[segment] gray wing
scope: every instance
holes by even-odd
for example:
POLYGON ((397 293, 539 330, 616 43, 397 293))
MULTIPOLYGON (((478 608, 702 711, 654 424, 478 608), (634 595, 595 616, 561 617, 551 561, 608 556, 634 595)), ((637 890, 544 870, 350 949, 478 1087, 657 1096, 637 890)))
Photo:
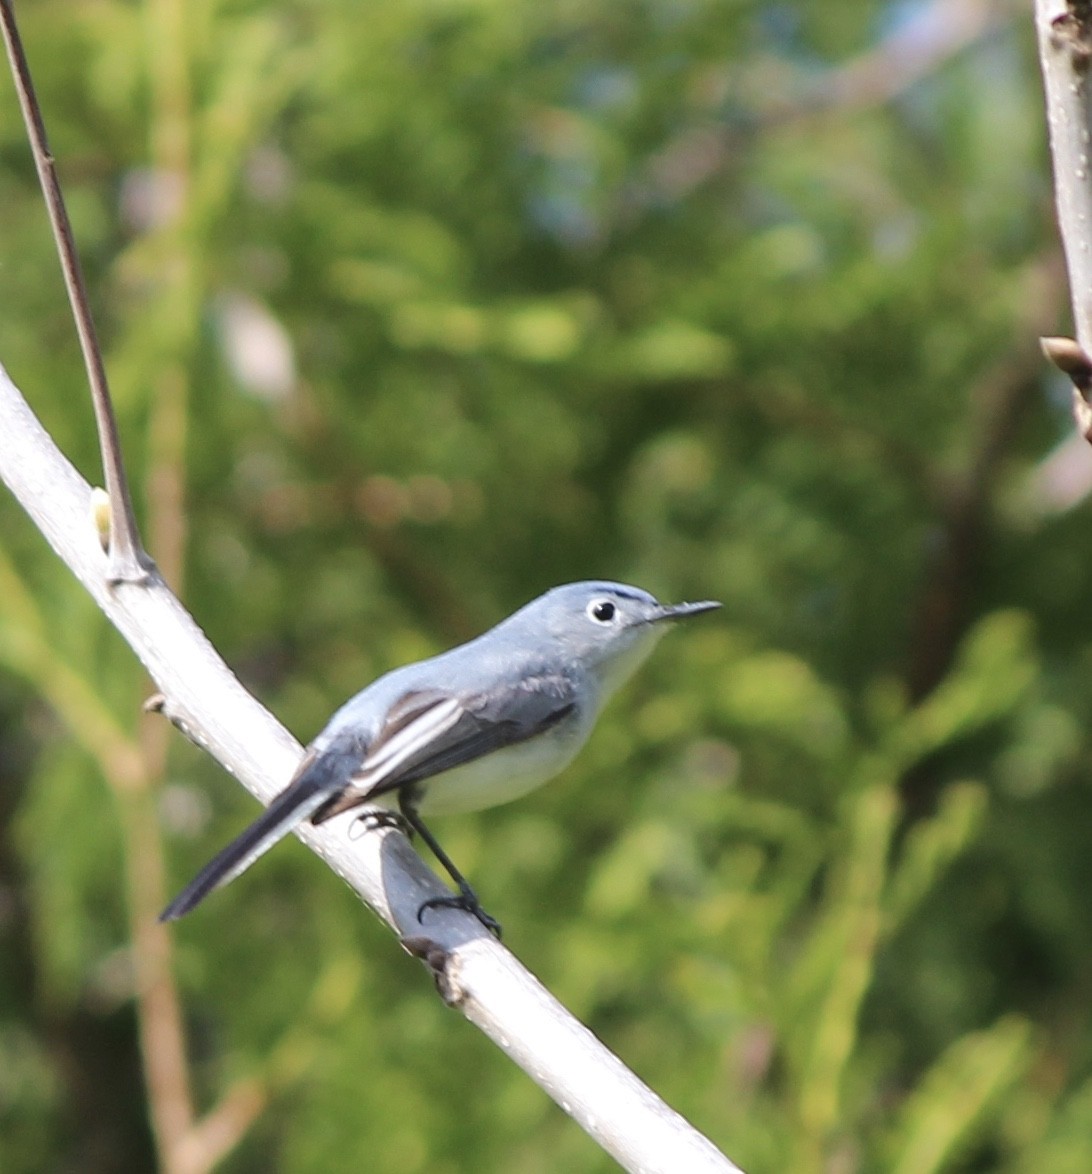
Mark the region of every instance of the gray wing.
POLYGON ((318 824, 346 810, 536 736, 569 717, 577 709, 573 682, 562 675, 539 675, 524 679, 517 692, 492 690, 461 697, 439 690, 409 691, 389 709, 382 727, 366 748, 347 789, 314 814, 311 822, 318 824))
POLYGON ((173 920, 190 911, 210 893, 235 878, 289 832, 309 817, 315 825, 342 811, 539 734, 568 717, 576 708, 574 685, 564 677, 530 676, 516 695, 482 692, 458 698, 439 690, 406 691, 388 710, 378 734, 361 750, 361 736, 350 715, 340 726, 328 729, 324 746, 312 745, 291 783, 249 827, 216 856, 161 914, 161 920, 173 920))

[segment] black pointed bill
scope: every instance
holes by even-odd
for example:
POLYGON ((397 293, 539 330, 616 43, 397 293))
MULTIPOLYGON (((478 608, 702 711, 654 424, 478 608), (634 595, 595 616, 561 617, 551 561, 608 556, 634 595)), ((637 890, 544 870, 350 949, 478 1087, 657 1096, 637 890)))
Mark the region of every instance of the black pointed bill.
POLYGON ((659 611, 649 617, 647 622, 672 621, 697 615, 721 608, 721 602, 708 600, 696 602, 687 602, 671 605, 661 605, 659 611))

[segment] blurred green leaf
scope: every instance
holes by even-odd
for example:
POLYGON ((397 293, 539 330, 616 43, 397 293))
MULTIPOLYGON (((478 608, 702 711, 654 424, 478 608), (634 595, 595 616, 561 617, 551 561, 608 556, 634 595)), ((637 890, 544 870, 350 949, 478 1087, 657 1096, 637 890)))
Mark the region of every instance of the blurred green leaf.
POLYGON ((987 726, 1011 715, 1026 697, 1036 678, 1037 669, 1032 619, 1024 613, 1006 609, 983 618, 966 637, 952 671, 930 697, 908 715, 895 742, 900 759, 907 765, 957 739, 967 737, 987 726))
POLYGON ((897 863, 889 876, 885 915, 889 931, 898 926, 937 884, 943 871, 961 854, 981 831, 989 796, 980 784, 962 782, 949 787, 942 795, 937 813, 913 826, 901 846, 897 863))
POLYGON ((899 1112, 891 1153, 891 1174, 927 1174, 953 1168, 954 1161, 987 1127, 991 1117, 1002 1111, 1002 1098, 1026 1073, 1032 1058, 1033 1039, 1030 1024, 1016 1016, 1008 1016, 987 1030, 967 1035, 954 1043, 937 1061, 899 1112))

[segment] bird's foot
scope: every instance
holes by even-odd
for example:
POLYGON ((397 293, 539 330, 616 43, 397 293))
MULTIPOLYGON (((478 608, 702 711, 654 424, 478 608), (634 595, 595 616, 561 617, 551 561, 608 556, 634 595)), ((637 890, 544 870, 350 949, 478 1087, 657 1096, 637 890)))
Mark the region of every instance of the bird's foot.
POLYGON ((471 914, 499 941, 502 935, 500 923, 483 909, 473 889, 468 885, 461 885, 459 894, 452 894, 428 899, 421 904, 417 912, 417 920, 423 924, 423 915, 426 910, 432 908, 453 908, 463 910, 471 914))

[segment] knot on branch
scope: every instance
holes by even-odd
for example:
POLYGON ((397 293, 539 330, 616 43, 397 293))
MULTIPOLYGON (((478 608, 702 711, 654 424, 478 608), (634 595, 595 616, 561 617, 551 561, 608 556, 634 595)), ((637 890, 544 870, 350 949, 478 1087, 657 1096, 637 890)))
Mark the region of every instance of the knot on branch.
POLYGON ((406 952, 424 962, 431 972, 438 992, 445 1003, 449 1006, 459 1006, 464 996, 457 979, 454 954, 433 940, 422 936, 402 937, 401 944, 406 952))
POLYGON ((1047 337, 1040 340, 1044 355, 1071 379, 1074 387, 1074 413, 1078 428, 1085 440, 1092 444, 1092 360, 1075 339, 1059 337, 1047 337))
POLYGON ((1073 69, 1081 73, 1087 72, 1092 59, 1092 0, 1067 0, 1066 12, 1055 17, 1051 22, 1052 36, 1057 47, 1068 49, 1073 69))

